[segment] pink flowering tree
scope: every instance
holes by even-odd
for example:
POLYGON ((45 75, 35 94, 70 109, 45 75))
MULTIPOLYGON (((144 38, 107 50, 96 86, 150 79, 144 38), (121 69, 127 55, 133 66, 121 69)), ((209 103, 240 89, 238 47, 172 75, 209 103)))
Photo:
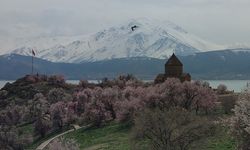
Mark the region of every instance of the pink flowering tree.
POLYGON ((189 111, 196 110, 197 112, 200 110, 205 110, 206 112, 214 107, 217 99, 217 97, 213 90, 206 86, 203 86, 203 84, 197 84, 197 82, 186 82, 182 83, 177 79, 172 79, 170 78, 163 83, 148 87, 144 89, 145 91, 143 99, 145 101, 146 105, 148 105, 152 107, 158 107, 161 109, 163 109, 171 107, 180 107, 185 109, 189 111))
POLYGON ((204 88, 196 84, 189 82, 184 82, 183 85, 183 92, 184 96, 180 104, 180 106, 186 109, 187 110, 191 111, 193 109, 194 105, 199 99, 200 93, 201 95, 200 90, 200 88, 204 88))
POLYGON ((232 132, 238 143, 238 148, 241 149, 245 150, 249 149, 250 145, 250 105, 250 88, 249 86, 246 90, 241 93, 237 102, 236 103, 234 110, 235 115, 231 118, 231 126, 232 132))
POLYGON ((58 102, 56 103, 51 105, 50 110, 51 119, 52 121, 53 129, 54 129, 58 130, 57 129, 61 130, 65 124, 66 120, 65 121, 66 115, 66 109, 67 107, 65 103, 63 102, 58 102))
POLYGON ((161 96, 160 103, 160 107, 165 107, 163 108, 170 107, 175 107, 179 106, 184 97, 183 92, 183 86, 179 79, 171 78, 170 78, 163 83, 159 85, 159 87, 156 86, 157 93, 161 96))
POLYGON ((117 103, 117 118, 118 120, 123 122, 128 121, 132 121, 136 112, 142 109, 144 105, 144 101, 142 100, 143 94, 143 88, 139 88, 127 86, 123 91, 122 89, 122 93, 121 97, 117 103))
POLYGON ((199 110, 204 110, 207 114, 208 110, 209 110, 215 107, 215 102, 217 101, 217 97, 215 92, 210 88, 207 86, 202 85, 204 84, 197 84, 194 82, 184 82, 183 85, 183 89, 184 97, 181 104, 181 107, 185 108, 185 109, 190 111, 194 109, 196 110, 196 112, 197 114, 199 110))
POLYGON ((36 119, 37 116, 40 116, 49 112, 49 103, 46 98, 42 93, 37 93, 32 100, 33 101, 30 101, 29 111, 31 120, 36 119))
POLYGON ((205 110, 206 112, 210 109, 213 108, 216 100, 216 96, 212 90, 208 87, 196 83, 188 82, 181 83, 179 79, 171 78, 161 84, 151 85, 150 84, 146 86, 134 84, 129 84, 123 87, 114 85, 110 87, 108 86, 100 87, 96 87, 92 89, 86 88, 82 90, 75 93, 75 97, 78 116, 82 116, 86 121, 90 121, 95 122, 100 125, 102 121, 103 122, 112 120, 127 121, 132 121, 137 112, 146 108, 151 108, 168 109, 174 107, 180 107, 189 111, 197 110, 197 112, 201 110, 205 110))
POLYGON ((72 96, 70 94, 66 93, 64 89, 62 88, 54 88, 50 90, 47 95, 47 98, 50 103, 55 103, 61 101, 66 101, 64 102, 68 101, 72 101, 72 96))
POLYGON ((100 126, 104 120, 109 120, 111 117, 110 113, 106 111, 105 106, 102 99, 102 95, 103 89, 98 87, 97 87, 93 89, 91 97, 89 97, 89 99, 85 104, 84 117, 86 121, 92 123, 96 126, 100 126))
POLYGON ((195 108, 197 114, 198 112, 198 111, 202 110, 206 112, 206 114, 207 114, 209 110, 213 109, 216 105, 215 106, 217 99, 218 99, 216 94, 212 89, 205 87, 201 87, 198 89, 199 93, 199 94, 196 101, 196 105, 195 108))
POLYGON ((79 91, 74 94, 74 98, 76 101, 76 111, 79 116, 85 112, 85 110, 87 103, 89 103, 91 101, 93 94, 93 93, 92 89, 87 88, 81 91, 79 91))
POLYGON ((154 85, 151 85, 147 87, 138 87, 134 90, 133 90, 135 97, 141 100, 140 104, 142 108, 143 107, 153 108, 157 107, 161 109, 165 109, 166 108, 179 106, 181 101, 183 98, 183 87, 181 82, 177 79, 172 78, 167 80, 163 83, 154 85))
POLYGON ((114 87, 112 88, 107 88, 103 89, 101 96, 102 101, 105 109, 110 115, 112 120, 116 119, 117 115, 116 113, 117 109, 117 103, 121 98, 121 89, 120 91, 119 87, 114 87))
POLYGON ((69 125, 77 122, 78 121, 77 110, 77 102, 74 102, 72 101, 67 103, 67 107, 65 108, 66 110, 66 115, 64 120, 65 120, 66 125, 70 126, 69 125))
POLYGON ((79 116, 82 116, 85 121, 94 123, 96 126, 100 126, 102 122, 103 122, 116 119, 116 113, 115 111, 116 107, 116 103, 119 98, 119 88, 117 87, 109 88, 111 87, 104 88, 96 87, 92 89, 87 88, 83 90, 78 92, 75 94, 75 98, 77 101, 77 112, 79 116))

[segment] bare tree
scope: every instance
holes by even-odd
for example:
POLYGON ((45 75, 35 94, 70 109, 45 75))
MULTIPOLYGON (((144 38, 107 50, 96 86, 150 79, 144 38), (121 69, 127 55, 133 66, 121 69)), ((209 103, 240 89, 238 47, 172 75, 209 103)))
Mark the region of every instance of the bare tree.
MULTIPOLYGON (((182 108, 174 108, 167 110, 168 109, 160 110, 161 109, 149 110, 149 109, 142 112, 136 117, 135 121, 134 134, 134 139, 138 140, 142 139, 150 141, 150 149, 157 150, 187 150, 193 143, 202 139, 208 136, 212 133, 213 125, 205 119, 199 117, 187 111, 182 108)), ((135 141, 135 149, 137 143, 135 141)))

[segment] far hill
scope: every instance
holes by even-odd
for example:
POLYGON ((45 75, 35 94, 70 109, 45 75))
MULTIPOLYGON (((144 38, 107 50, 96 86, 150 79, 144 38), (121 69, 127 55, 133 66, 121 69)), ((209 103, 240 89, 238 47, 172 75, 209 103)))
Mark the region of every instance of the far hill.
MULTIPOLYGON (((154 79, 158 73, 164 73, 164 65, 167 59, 160 59, 145 57, 133 57, 131 58, 124 58, 108 60, 93 62, 88 62, 79 64, 65 63, 56 63, 40 59, 35 57, 35 61, 34 67, 36 72, 43 74, 59 74, 64 75, 68 79, 101 79, 105 77, 114 78, 121 74, 133 74, 139 78, 144 79, 154 79)), ((193 55, 185 56, 178 56, 184 65, 184 71, 189 72, 194 79, 250 79, 250 49, 236 49, 234 50, 213 51, 209 52, 197 53, 193 55)), ((31 72, 31 56, 24 56, 13 54, 10 55, 6 55, 0 56, 0 79, 16 79, 27 74, 31 72)))

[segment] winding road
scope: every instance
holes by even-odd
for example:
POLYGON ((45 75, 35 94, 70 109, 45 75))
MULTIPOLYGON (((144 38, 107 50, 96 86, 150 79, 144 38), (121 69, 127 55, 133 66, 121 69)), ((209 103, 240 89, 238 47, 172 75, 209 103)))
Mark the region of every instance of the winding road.
POLYGON ((55 139, 68 133, 78 130, 82 128, 86 128, 90 126, 90 125, 83 126, 81 127, 78 125, 73 125, 74 129, 69 130, 55 136, 47 140, 39 145, 36 149, 37 150, 42 150, 51 142, 55 139))

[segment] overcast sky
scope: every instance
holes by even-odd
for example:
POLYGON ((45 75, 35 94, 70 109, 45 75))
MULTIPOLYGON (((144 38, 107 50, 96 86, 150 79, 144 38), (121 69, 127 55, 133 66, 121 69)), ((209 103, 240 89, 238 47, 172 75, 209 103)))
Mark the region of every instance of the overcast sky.
POLYGON ((206 40, 219 44, 224 44, 231 45, 235 43, 241 43, 250 44, 250 0, 0 0, 0 40, 9 38, 22 37, 57 35, 71 35, 91 33, 107 27, 119 24, 124 21, 129 20, 134 18, 145 17, 154 19, 167 20, 171 21, 182 27, 186 30, 206 40))

